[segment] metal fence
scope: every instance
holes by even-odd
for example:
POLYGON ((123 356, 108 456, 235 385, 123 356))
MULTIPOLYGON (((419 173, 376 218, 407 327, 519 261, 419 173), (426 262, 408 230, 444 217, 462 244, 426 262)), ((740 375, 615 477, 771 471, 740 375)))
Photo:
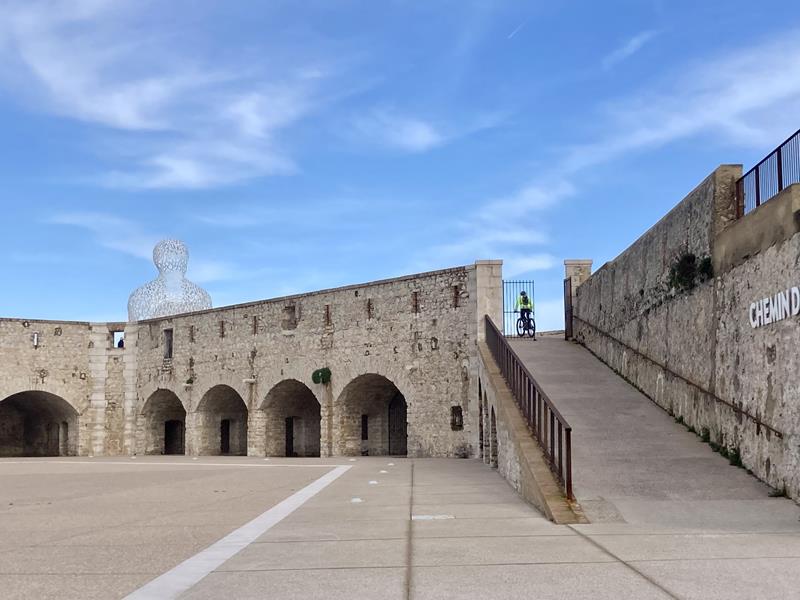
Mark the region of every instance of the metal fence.
POLYGON ((485 316, 486 340, 493 357, 510 388, 515 399, 528 425, 529 430, 542 449, 552 471, 561 484, 568 499, 573 499, 572 476, 571 427, 550 400, 511 347, 503 335, 488 316, 485 316))
POLYGON ((534 281, 509 281, 503 280, 503 331, 505 335, 509 337, 516 336, 516 323, 519 316, 515 311, 515 305, 521 291, 525 291, 534 304, 534 310, 531 317, 535 319, 535 292, 534 281))
POLYGON ((737 207, 737 217, 742 217, 780 193, 784 188, 795 183, 800 183, 800 129, 737 181, 736 185, 737 207))

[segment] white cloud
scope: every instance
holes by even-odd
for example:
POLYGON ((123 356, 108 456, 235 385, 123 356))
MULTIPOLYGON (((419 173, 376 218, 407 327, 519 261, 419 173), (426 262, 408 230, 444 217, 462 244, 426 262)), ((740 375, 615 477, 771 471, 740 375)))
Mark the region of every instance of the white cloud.
POLYGON ((652 30, 647 30, 641 32, 628 40, 625 44, 616 49, 605 57, 602 62, 603 68, 607 70, 619 63, 629 58, 635 54, 656 37, 660 32, 652 30))
POLYGON ((448 140, 433 124, 417 118, 400 115, 393 111, 380 109, 373 111, 368 115, 355 119, 354 126, 356 132, 370 142, 409 152, 423 152, 443 144, 448 140))
POLYGON ((142 188, 207 188, 262 176, 295 172, 296 167, 279 142, 280 133, 316 108, 318 87, 325 81, 325 70, 318 65, 283 65, 266 75, 248 67, 204 64, 167 35, 159 36, 158 29, 132 26, 142 14, 142 4, 128 1, 77 0, 42 3, 10 2, 0 24, 0 83, 20 96, 28 106, 104 128, 108 133, 117 132, 116 157, 128 161, 124 169, 117 169, 96 178, 102 184, 142 188))
POLYGON ((71 212, 57 214, 46 220, 51 224, 72 226, 82 228, 92 233, 96 241, 102 246, 131 256, 148 260, 152 260, 152 251, 155 245, 163 237, 143 231, 135 222, 109 214, 93 212, 71 212))

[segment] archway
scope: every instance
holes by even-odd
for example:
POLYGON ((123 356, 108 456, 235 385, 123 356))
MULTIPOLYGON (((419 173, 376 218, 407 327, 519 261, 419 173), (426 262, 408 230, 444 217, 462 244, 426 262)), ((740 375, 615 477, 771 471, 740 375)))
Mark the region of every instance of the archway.
POLYGON ((498 468, 497 440, 496 423, 495 411, 493 406, 491 407, 490 424, 490 465, 493 468, 498 468))
POLYGON ((355 378, 346 386, 340 395, 336 407, 338 415, 337 447, 338 453, 345 455, 407 455, 407 405, 405 397, 389 379, 377 374, 366 374, 355 378))
POLYGON ((148 454, 183 455, 185 451, 185 429, 186 411, 176 394, 169 390, 159 389, 148 398, 142 410, 144 444, 143 453, 148 454))
POLYGON ((208 390, 202 398, 196 410, 195 422, 197 453, 203 455, 247 455, 247 427, 248 411, 245 403, 239 394, 232 388, 226 385, 217 385, 208 390))
POLYGON ((320 405, 312 391, 305 384, 290 378, 281 382, 274 386, 267 395, 262 405, 266 419, 266 456, 320 457, 320 405))
POLYGON ((483 400, 482 383, 479 377, 478 384, 478 401, 479 416, 478 420, 479 430, 479 442, 478 440, 479 457, 484 460, 484 434, 483 411, 483 400))
POLYGON ((78 412, 64 399, 51 393, 40 391, 25 391, 10 396, 0 402, 0 456, 7 457, 34 456, 57 456, 78 455, 78 412))

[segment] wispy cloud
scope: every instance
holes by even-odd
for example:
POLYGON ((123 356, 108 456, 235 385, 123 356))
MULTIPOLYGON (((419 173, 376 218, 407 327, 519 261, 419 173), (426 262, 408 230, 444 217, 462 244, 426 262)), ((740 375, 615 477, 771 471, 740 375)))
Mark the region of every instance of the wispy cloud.
POLYGON ((227 64, 209 65, 186 53, 182 46, 150 29, 129 26, 141 12, 141 4, 128 1, 78 0, 42 3, 12 2, 4 7, 4 17, 0 23, 0 58, 6 63, 1 72, 6 86, 26 95, 34 106, 63 117, 79 120, 117 133, 118 158, 133 158, 131 164, 96 178, 106 185, 145 188, 206 188, 260 176, 290 173, 296 169, 293 160, 281 146, 278 134, 315 109, 319 87, 325 79, 325 69, 319 64, 296 63, 272 69, 268 77, 256 69, 227 64))
POLYGON ((128 219, 104 213, 90 212, 64 212, 52 216, 45 221, 50 224, 76 227, 89 231, 100 246, 138 258, 152 260, 152 251, 155 245, 161 237, 143 230, 138 224, 128 219))
POLYGON ((371 112, 354 120, 353 125, 358 135, 370 142, 409 152, 423 152, 444 144, 447 138, 433 123, 418 118, 402 115, 388 109, 371 110, 371 112))
POLYGON ((660 34, 654 30, 647 30, 639 33, 625 42, 625 43, 604 57, 602 64, 604 69, 609 70, 617 64, 629 58, 641 50, 647 44, 660 34))

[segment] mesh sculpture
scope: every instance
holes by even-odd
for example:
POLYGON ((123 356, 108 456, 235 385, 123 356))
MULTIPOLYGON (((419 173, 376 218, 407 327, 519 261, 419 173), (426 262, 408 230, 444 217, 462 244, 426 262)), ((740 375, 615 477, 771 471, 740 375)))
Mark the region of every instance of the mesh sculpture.
POLYGON ((128 303, 128 321, 135 321, 212 308, 210 295, 204 289, 185 278, 189 254, 186 246, 181 240, 167 239, 159 242, 153 250, 153 260, 160 273, 157 278, 138 288, 130 295, 128 303))

